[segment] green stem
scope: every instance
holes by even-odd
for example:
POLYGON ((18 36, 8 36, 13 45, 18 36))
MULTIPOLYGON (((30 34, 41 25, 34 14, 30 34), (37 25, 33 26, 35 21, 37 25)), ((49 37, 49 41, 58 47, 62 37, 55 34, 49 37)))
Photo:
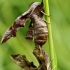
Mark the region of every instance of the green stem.
MULTIPOLYGON (((55 70, 57 70, 57 60, 56 56, 55 49, 53 45, 52 32, 51 30, 50 17, 46 16, 45 18, 48 23, 47 22, 48 28, 48 35, 49 39, 48 37, 49 41, 50 53, 51 64, 51 68, 55 70)), ((45 13, 46 14, 50 15, 49 8, 48 0, 43 0, 44 7, 45 13)))

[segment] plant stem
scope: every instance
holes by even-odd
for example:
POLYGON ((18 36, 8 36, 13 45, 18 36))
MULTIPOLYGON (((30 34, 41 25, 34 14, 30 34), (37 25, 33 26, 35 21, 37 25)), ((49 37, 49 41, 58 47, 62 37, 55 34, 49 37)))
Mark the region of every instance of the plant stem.
MULTIPOLYGON (((50 54, 51 64, 51 68, 55 70, 57 70, 57 60, 56 56, 55 49, 53 45, 52 32, 51 30, 50 17, 46 16, 45 18, 48 23, 47 22, 48 28, 48 36, 49 38, 48 37, 49 41, 50 54)), ((43 0, 43 1, 44 6, 45 14, 50 15, 49 11, 49 7, 48 0, 43 0)))

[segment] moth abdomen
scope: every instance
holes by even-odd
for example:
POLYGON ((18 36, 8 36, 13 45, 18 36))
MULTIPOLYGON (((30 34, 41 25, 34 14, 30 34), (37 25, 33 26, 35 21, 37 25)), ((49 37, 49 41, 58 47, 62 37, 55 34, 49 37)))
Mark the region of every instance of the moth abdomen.
POLYGON ((35 44, 36 42, 38 45, 42 45, 45 44, 47 39, 48 35, 47 33, 42 33, 40 34, 36 34, 34 37, 35 44))
POLYGON ((39 44, 37 45, 41 45, 45 44, 48 36, 48 31, 46 26, 42 27, 40 27, 34 30, 34 39, 35 43, 39 44))

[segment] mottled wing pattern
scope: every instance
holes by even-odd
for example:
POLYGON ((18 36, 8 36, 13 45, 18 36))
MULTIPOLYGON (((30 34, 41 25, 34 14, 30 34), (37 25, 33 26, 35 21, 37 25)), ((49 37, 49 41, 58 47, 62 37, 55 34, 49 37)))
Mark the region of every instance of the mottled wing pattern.
MULTIPOLYGON (((22 27, 24 27, 27 20, 27 19, 31 17, 34 13, 33 13, 38 6, 41 5, 41 2, 33 2, 30 6, 28 10, 18 17, 14 22, 7 30, 3 36, 1 42, 1 44, 5 42, 12 37, 15 37, 16 35, 17 30, 22 27)), ((33 31, 32 27, 30 26, 28 31, 27 34, 29 33, 29 30, 33 31)), ((34 35, 32 33, 28 35, 34 35)), ((32 24, 33 24, 33 23, 32 22, 32 24)), ((33 38, 33 37, 32 36, 32 38, 33 38)))
POLYGON ((1 43, 1 44, 7 41, 9 38, 17 36, 16 35, 16 33, 19 28, 24 27, 25 23, 29 17, 30 13, 30 12, 26 13, 25 13, 20 16, 14 21, 13 25, 10 26, 5 33, 2 38, 1 43))

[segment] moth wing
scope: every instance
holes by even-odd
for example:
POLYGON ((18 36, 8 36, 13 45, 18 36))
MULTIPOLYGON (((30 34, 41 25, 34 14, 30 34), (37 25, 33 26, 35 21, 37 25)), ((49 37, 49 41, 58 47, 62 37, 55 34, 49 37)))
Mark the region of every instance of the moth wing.
POLYGON ((31 12, 26 11, 25 13, 24 13, 20 16, 14 21, 13 25, 10 26, 7 30, 3 36, 1 40, 1 44, 2 44, 12 37, 16 37, 16 33, 19 28, 24 27, 27 20, 28 19, 31 12))

